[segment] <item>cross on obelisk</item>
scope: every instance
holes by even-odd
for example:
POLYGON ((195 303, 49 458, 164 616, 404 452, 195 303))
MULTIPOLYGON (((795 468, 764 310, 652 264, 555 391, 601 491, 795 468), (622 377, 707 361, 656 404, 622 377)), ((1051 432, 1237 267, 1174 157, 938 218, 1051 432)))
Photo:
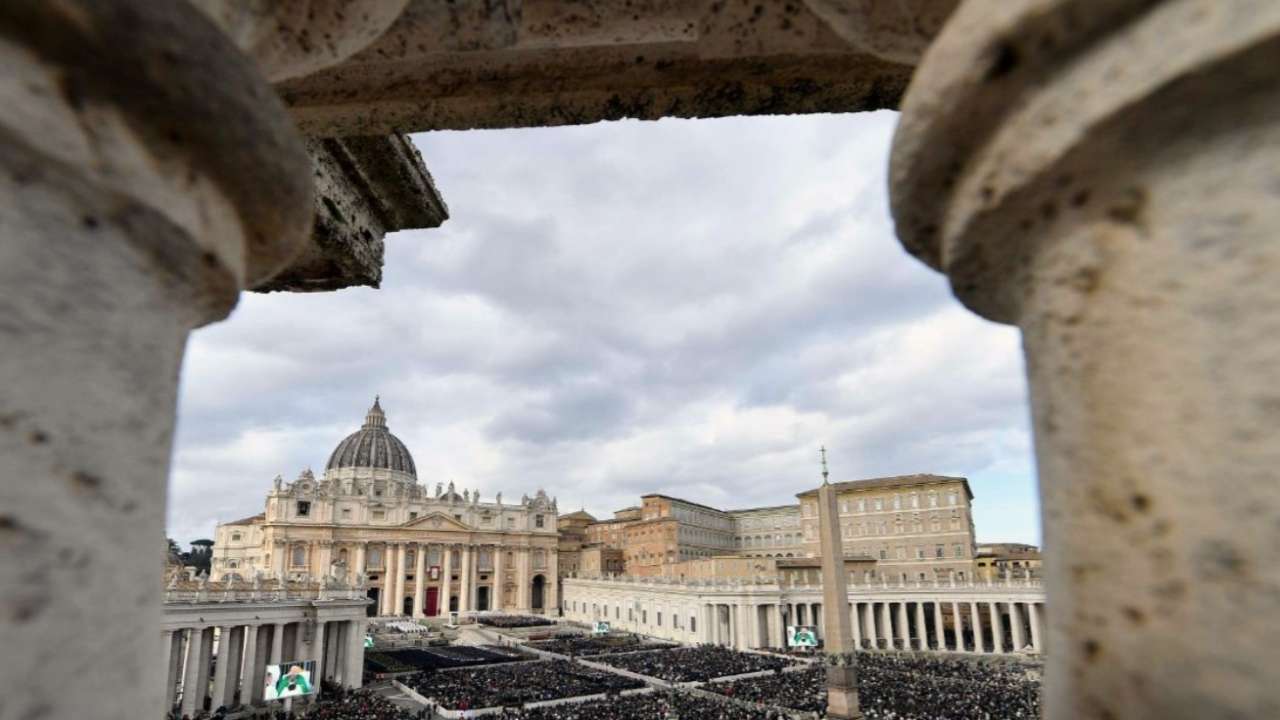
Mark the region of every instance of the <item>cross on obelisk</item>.
POLYGON ((852 640, 851 609, 848 597, 848 579, 837 509, 837 492, 829 483, 825 447, 821 447, 823 482, 818 491, 819 531, 823 587, 823 609, 826 634, 824 641, 827 658, 828 717, 832 720, 857 720, 863 717, 859 707, 855 649, 852 640))

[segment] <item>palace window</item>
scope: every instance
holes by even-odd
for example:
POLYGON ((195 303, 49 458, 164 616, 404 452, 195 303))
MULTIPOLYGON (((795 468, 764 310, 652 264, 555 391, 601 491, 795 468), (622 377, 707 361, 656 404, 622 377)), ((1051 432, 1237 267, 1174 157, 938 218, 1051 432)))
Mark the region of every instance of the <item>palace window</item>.
POLYGON ((309 501, 298 501, 296 505, 296 513, 298 517, 305 517, 309 516, 311 504, 309 501))
POLYGON ((887 550, 882 548, 879 552, 879 559, 884 560, 888 560, 887 550))
POLYGON ((883 510, 883 498, 876 498, 874 501, 874 508, 877 512, 883 510))
POLYGON ((945 550, 943 545, 936 545, 935 550, 935 558, 944 558, 945 554, 945 550))
POLYGON ((929 507, 937 507, 938 501, 937 492, 931 492, 928 497, 929 507))
POLYGON ((859 499, 857 502, 857 512, 865 512, 866 504, 864 499, 859 499))
POLYGON ((964 552, 963 545, 959 544, 954 544, 954 557, 959 558, 964 557, 964 552))
POLYGON ((895 494, 893 497, 893 509, 897 510, 901 509, 901 499, 900 495, 895 494))
POLYGON ((896 549, 896 555, 897 559, 906 559, 906 548, 901 546, 896 549))
POLYGON ((917 559, 925 559, 925 548, 919 545, 916 549, 916 555, 917 559))
POLYGON ((950 492, 948 498, 949 505, 954 506, 958 504, 958 494, 955 492, 950 492))

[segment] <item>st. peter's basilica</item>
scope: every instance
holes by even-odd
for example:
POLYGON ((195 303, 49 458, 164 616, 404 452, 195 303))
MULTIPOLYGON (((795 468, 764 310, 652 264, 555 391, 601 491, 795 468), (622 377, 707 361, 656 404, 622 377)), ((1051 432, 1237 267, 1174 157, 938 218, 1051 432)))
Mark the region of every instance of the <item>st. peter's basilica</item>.
POLYGON ((557 503, 542 491, 507 504, 499 492, 492 502, 481 502, 479 491, 457 491, 452 483, 436 483, 433 493, 419 483, 414 461, 406 445, 389 431, 379 400, 375 400, 361 428, 338 443, 320 480, 308 469, 290 483, 277 476, 267 495, 265 513, 217 526, 211 577, 338 578, 367 583, 371 615, 442 616, 451 611, 505 610, 515 612, 545 612, 557 606, 557 503))

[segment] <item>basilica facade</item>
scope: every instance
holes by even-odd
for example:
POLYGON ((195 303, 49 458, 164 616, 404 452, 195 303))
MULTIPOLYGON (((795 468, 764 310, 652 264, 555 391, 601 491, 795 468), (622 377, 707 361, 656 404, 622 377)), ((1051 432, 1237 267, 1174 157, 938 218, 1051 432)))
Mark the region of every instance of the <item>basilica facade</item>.
POLYGON ((291 579, 335 577, 364 583, 372 600, 368 614, 382 616, 441 617, 450 612, 495 611, 550 613, 558 606, 556 501, 541 490, 512 502, 504 502, 501 492, 491 501, 482 501, 479 493, 436 482, 434 491, 419 483, 413 458, 405 445, 389 430, 380 402, 376 399, 361 428, 341 441, 331 455, 321 478, 306 470, 290 483, 277 476, 267 495, 264 513, 217 526, 211 572, 213 579, 262 577, 291 579))

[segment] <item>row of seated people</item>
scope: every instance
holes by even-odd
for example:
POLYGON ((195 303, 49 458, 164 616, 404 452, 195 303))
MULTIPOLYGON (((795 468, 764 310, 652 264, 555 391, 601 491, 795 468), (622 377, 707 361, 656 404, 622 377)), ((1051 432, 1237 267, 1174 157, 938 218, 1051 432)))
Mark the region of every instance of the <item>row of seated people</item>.
POLYGON ((576 662, 564 660, 544 660, 474 668, 427 672, 401 680, 421 695, 448 709, 465 710, 503 706, 519 706, 526 703, 614 692, 645 686, 643 682, 611 672, 591 668, 576 662))
MULTIPOLYGON (((858 654, 857 675, 861 707, 867 720, 977 720, 1038 718, 1040 681, 1036 672, 1016 663, 997 663, 945 658, 907 653, 897 654, 869 652, 858 654)), ((822 666, 801 670, 704 685, 703 689, 742 701, 770 705, 798 711, 822 713, 826 706, 826 674, 822 666)))
POLYGON ((549 626, 554 625, 554 621, 544 617, 519 615, 480 615, 475 620, 480 624, 500 628, 515 628, 549 626))
POLYGON ((583 703, 572 703, 528 709, 507 709, 493 720, 659 720, 679 718, 683 720, 789 720, 790 716, 782 711, 766 707, 751 707, 720 701, 683 691, 669 692, 660 691, 649 693, 611 698, 583 703))
POLYGON ((701 646, 602 656, 599 662, 640 674, 673 682, 685 682, 706 681, 714 678, 781 669, 791 664, 788 660, 768 655, 741 652, 714 645, 701 646))
POLYGON ((624 652, 666 649, 678 647, 675 643, 647 642, 638 636, 631 634, 594 637, 579 635, 561 634, 552 639, 528 643, 530 647, 557 654, 573 656, 592 656, 624 652))

